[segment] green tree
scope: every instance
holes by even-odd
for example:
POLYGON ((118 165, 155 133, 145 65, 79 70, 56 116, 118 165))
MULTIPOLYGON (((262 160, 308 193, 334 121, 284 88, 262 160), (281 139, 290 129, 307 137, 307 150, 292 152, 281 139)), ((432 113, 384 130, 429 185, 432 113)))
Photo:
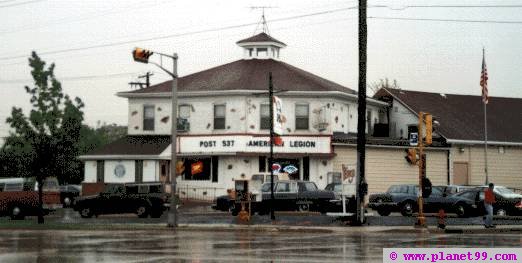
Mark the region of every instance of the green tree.
MULTIPOLYGON (((21 173, 17 172, 16 175, 35 177, 41 187, 45 178, 49 176, 55 176, 62 182, 73 174, 79 173, 82 164, 77 160, 78 150, 77 143, 79 139, 83 118, 83 102, 77 97, 73 99, 63 93, 61 84, 54 75, 54 63, 46 68, 44 60, 43 62, 34 51, 29 59, 29 64, 32 69, 31 73, 34 81, 34 87, 25 86, 25 90, 30 96, 30 101, 32 108, 28 116, 24 114, 21 108, 13 107, 10 117, 6 120, 13 130, 6 140, 2 150, 3 154, 11 154, 11 158, 21 158, 13 164, 16 168, 7 169, 13 171, 24 171, 21 173)), ((39 187, 40 210, 38 222, 43 224, 41 188, 39 187)))

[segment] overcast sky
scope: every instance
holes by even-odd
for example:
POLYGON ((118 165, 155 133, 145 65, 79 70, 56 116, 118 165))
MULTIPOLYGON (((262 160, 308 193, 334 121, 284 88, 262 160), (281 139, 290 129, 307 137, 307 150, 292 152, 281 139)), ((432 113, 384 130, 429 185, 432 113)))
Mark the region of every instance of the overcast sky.
MULTIPOLYGON (((253 6, 271 6, 265 10, 270 34, 288 46, 280 52, 283 61, 350 88, 357 90, 358 68, 358 38, 357 1, 277 0, 268 1, 238 0, 214 1, 192 0, 175 1, 159 0, 122 1, 108 0, 79 1, 67 0, 0 0, 0 7, 0 137, 5 136, 8 128, 4 121, 14 105, 29 110, 29 98, 22 87, 32 84, 27 59, 33 49, 46 61, 56 63, 56 74, 68 95, 80 97, 86 104, 85 117, 87 124, 96 125, 97 121, 127 125, 127 100, 115 96, 116 92, 130 89, 128 83, 147 71, 153 71, 152 84, 167 80, 168 76, 152 65, 134 63, 130 51, 137 46, 165 53, 177 52, 179 56, 179 72, 182 76, 243 58, 242 51, 234 42, 253 35, 261 16, 261 10, 249 8, 253 6)), ((522 76, 522 8, 522 1, 497 1, 370 1, 368 13, 368 84, 383 78, 396 79, 402 89, 435 92, 480 95, 479 83, 482 57, 482 47, 486 48, 490 96, 522 97, 522 87, 519 83, 522 76), (400 20, 383 18, 439 19, 448 21, 400 20), (480 23, 462 22, 462 20, 489 21, 480 23), (457 4, 462 7, 446 7, 457 4)))

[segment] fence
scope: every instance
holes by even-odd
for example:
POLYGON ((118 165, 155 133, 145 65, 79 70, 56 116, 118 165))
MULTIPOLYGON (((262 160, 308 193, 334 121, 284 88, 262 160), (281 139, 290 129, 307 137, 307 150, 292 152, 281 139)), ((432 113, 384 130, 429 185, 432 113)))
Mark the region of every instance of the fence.
POLYGON ((184 185, 178 185, 176 191, 180 198, 184 200, 191 200, 204 201, 213 202, 216 198, 218 196, 226 194, 225 188, 209 187, 203 187, 184 185))

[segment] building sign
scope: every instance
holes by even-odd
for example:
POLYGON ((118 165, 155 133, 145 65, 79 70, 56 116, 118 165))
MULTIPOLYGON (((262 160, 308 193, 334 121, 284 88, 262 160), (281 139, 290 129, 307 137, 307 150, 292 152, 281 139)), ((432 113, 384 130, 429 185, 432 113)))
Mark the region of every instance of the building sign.
MULTIPOLYGON (((179 153, 231 153, 240 152, 263 153, 268 153, 270 149, 270 145, 269 136, 256 136, 248 135, 226 136, 179 136, 179 153)), ((282 136, 282 141, 281 145, 274 145, 274 153, 331 153, 331 136, 282 136)))
POLYGON ((342 194, 346 196, 354 196, 356 193, 357 178, 356 175, 356 167, 354 166, 342 164, 342 194))

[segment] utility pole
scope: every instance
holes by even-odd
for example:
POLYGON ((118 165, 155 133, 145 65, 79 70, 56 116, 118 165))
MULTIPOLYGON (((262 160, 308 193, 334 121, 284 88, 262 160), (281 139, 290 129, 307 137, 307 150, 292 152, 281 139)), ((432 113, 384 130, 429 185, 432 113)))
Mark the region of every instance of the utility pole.
POLYGON ((139 76, 137 77, 140 78, 144 78, 146 79, 145 83, 145 87, 148 87, 146 88, 150 87, 150 76, 154 75, 154 74, 150 72, 146 72, 145 75, 139 76))
POLYGON ((274 132, 274 122, 273 124, 274 117, 273 102, 274 104, 273 97, 273 89, 272 72, 269 72, 269 100, 270 130, 270 154, 269 159, 270 179, 271 185, 270 190, 271 194, 270 207, 270 216, 272 221, 275 221, 274 206, 275 199, 274 192, 274 174, 273 169, 272 167, 274 163, 273 160, 273 154, 274 132))
POLYGON ((419 170, 419 175, 418 206, 418 210, 417 227, 426 227, 425 219, 423 211, 423 182, 425 159, 423 156, 424 138, 423 140, 424 121, 424 117, 425 113, 420 111, 419 115, 418 132, 418 142, 419 158, 418 162, 419 170))
POLYGON ((362 224, 364 221, 364 208, 363 206, 366 188, 367 188, 365 178, 365 165, 366 121, 366 79, 367 57, 367 0, 359 0, 359 61, 358 97, 358 115, 357 138, 357 173, 356 196, 357 209, 356 214, 357 221, 356 224, 362 224))

